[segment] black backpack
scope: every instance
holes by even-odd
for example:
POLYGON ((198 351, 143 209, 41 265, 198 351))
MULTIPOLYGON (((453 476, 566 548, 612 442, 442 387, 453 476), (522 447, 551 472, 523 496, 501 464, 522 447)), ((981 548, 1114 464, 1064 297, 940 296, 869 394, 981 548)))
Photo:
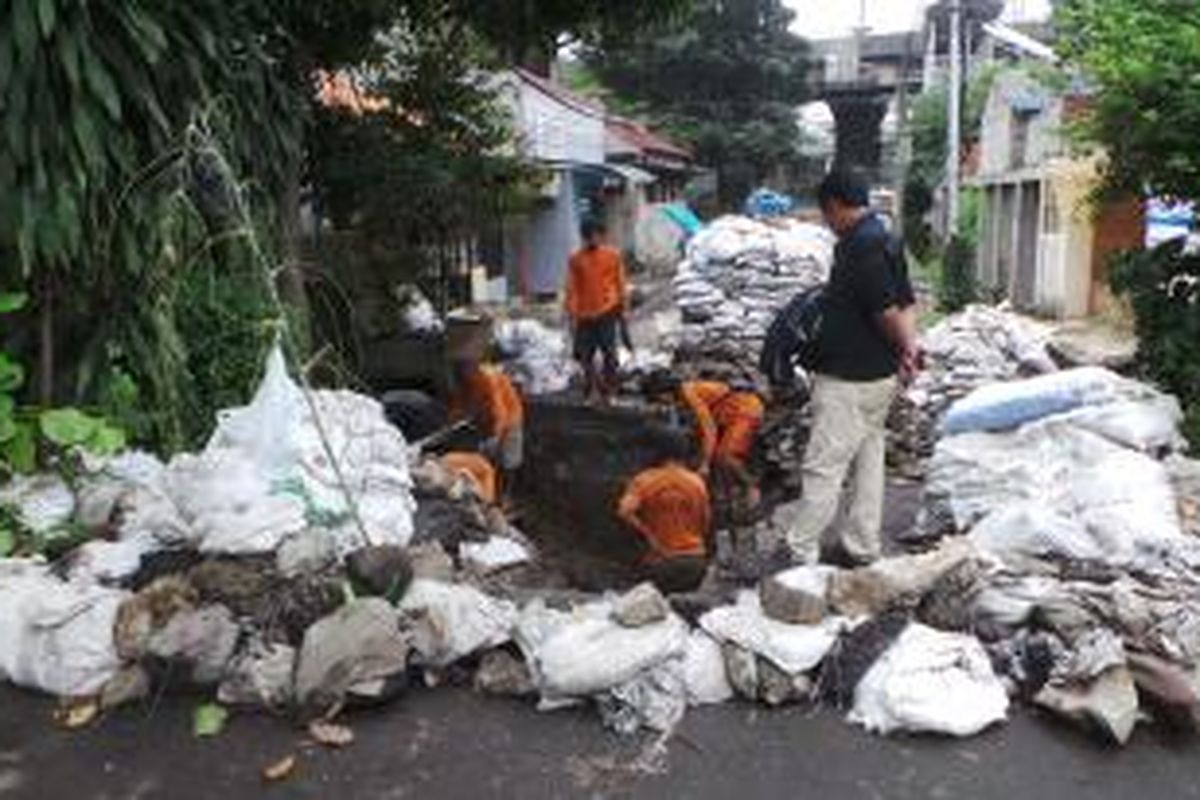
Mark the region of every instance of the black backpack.
POLYGON ((796 385, 796 367, 810 373, 815 368, 819 354, 818 345, 823 316, 824 286, 819 286, 797 294, 780 310, 768 329, 759 357, 759 368, 774 390, 793 390, 796 385))

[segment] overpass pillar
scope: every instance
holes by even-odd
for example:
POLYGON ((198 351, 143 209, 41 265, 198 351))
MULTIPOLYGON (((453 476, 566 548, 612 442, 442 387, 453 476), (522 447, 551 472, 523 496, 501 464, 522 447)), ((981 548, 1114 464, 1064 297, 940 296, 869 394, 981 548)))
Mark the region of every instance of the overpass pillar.
POLYGON ((878 181, 880 177, 882 154, 882 124, 888 109, 887 97, 849 95, 825 99, 834 117, 836 146, 834 162, 836 166, 853 168, 861 172, 872 181, 878 181))

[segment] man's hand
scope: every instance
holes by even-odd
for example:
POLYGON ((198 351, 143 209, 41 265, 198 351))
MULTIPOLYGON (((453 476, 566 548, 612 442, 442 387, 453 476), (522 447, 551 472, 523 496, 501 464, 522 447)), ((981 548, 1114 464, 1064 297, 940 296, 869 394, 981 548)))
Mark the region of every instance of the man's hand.
POLYGON ((901 382, 906 386, 911 384, 923 367, 924 354, 917 346, 911 346, 901 351, 899 359, 899 374, 901 382))

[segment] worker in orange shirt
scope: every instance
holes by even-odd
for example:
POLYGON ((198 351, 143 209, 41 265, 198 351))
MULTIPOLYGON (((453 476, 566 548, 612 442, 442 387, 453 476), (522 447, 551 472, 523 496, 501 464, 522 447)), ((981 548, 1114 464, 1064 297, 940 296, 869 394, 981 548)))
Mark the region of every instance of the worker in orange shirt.
POLYGON ((684 465, 680 458, 670 458, 661 465, 641 472, 631 480, 620 498, 617 511, 620 519, 643 538, 648 548, 639 565, 641 576, 666 593, 693 591, 702 583, 708 567, 708 541, 711 516, 709 495, 704 479, 684 465))
POLYGON ((619 365, 617 351, 619 334, 628 340, 625 316, 628 285, 624 262, 619 252, 606 244, 606 229, 603 222, 588 219, 581 227, 583 246, 571 256, 567 272, 564 303, 572 333, 574 354, 584 373, 587 398, 598 396, 606 402, 617 388, 619 365), (602 370, 598 375, 595 363, 597 354, 602 357, 602 370))
POLYGON ((487 504, 494 505, 498 498, 497 489, 498 481, 495 467, 486 457, 476 452, 464 451, 452 451, 441 456, 440 461, 442 465, 452 476, 465 478, 478 497, 487 504))
POLYGON ((505 480, 522 465, 524 446, 524 410, 520 396, 510 379, 498 367, 468 359, 456 359, 452 366, 450 416, 452 420, 470 419, 483 440, 481 451, 498 465, 505 480))
POLYGON ((757 436, 762 425, 765 411, 763 401, 751 387, 733 386, 725 382, 705 380, 685 381, 664 370, 650 374, 646 381, 646 394, 654 400, 676 402, 694 417, 701 455, 698 470, 706 479, 716 467, 716 476, 721 482, 732 481, 741 488, 747 511, 758 507, 761 498, 760 491, 748 465, 757 436))

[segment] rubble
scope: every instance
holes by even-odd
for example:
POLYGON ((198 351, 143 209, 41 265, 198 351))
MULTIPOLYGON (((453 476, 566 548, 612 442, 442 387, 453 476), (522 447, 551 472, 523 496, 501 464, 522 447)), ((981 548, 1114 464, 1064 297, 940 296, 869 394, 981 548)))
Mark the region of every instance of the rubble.
POLYGON ((537 691, 528 667, 522 659, 506 649, 495 649, 484 654, 474 677, 474 687, 479 691, 489 694, 519 697, 534 695, 537 691))
POLYGON ((673 285, 676 303, 685 320, 676 358, 692 361, 708 360, 730 364, 749 375, 754 373, 764 336, 776 312, 796 294, 826 282, 832 263, 833 237, 825 228, 787 218, 759 221, 740 216, 728 216, 715 220, 694 236, 688 244, 686 259, 678 266, 673 285))
POLYGON ((837 570, 821 566, 801 566, 766 578, 761 582, 759 593, 762 610, 769 617, 778 621, 792 624, 815 625, 826 616, 830 577, 837 570))
POLYGON ((1122 665, 1109 668, 1085 685, 1048 685, 1033 698, 1036 704, 1079 724, 1095 729, 1108 740, 1119 745, 1127 744, 1138 719, 1138 694, 1132 677, 1127 667, 1122 665))
POLYGON ((625 627, 637 628, 667 620, 671 612, 671 608, 661 593, 652 583, 642 583, 619 598, 615 602, 612 614, 614 620, 625 627))
POLYGON ((504 370, 521 389, 523 394, 532 396, 559 393, 568 389, 572 380, 578 373, 578 366, 571 356, 566 337, 562 332, 553 330, 534 319, 515 319, 499 322, 494 333, 494 341, 504 370))

